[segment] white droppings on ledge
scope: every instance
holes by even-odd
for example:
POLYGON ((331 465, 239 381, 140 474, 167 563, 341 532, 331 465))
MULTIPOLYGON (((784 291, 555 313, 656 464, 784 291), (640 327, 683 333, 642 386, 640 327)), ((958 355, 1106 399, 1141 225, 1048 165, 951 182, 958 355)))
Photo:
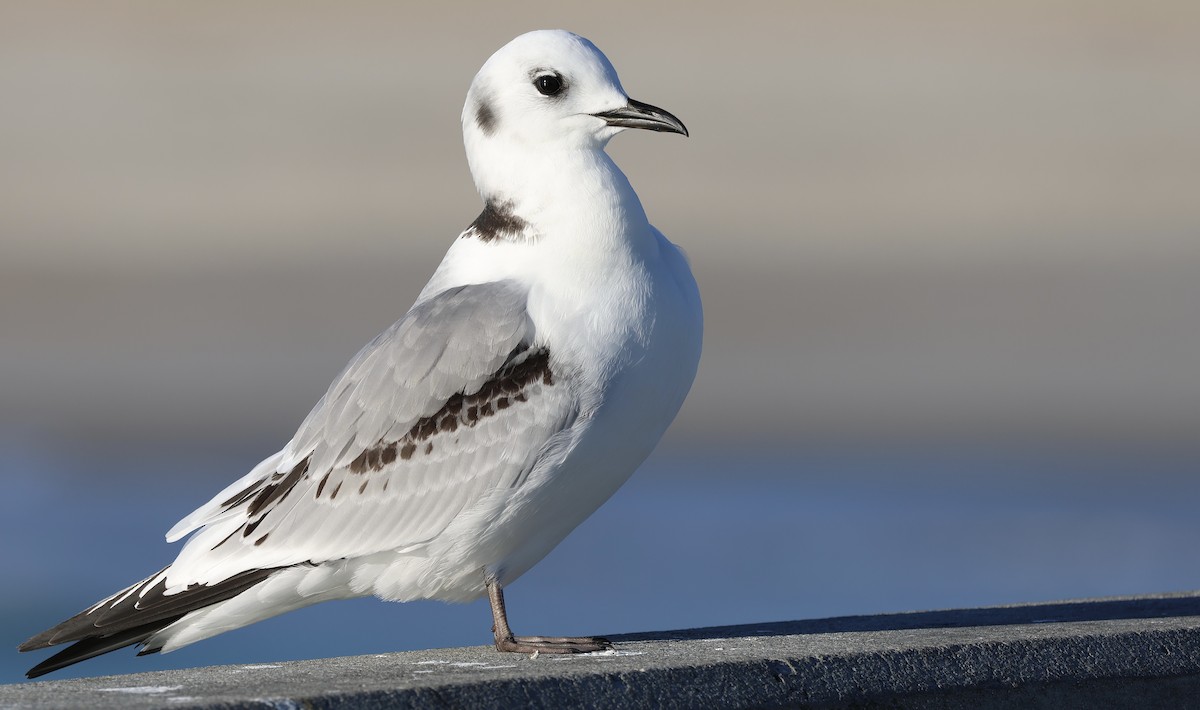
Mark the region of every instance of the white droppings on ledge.
POLYGON ((97 689, 101 692, 114 692, 134 694, 145 694, 149 695, 166 693, 181 689, 184 686, 134 686, 132 687, 104 688, 97 689))

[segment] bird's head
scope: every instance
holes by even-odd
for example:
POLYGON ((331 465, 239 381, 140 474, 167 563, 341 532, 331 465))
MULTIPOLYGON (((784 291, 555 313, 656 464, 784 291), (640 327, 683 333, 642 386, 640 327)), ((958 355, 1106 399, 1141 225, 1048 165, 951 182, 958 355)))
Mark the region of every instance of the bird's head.
POLYGON ((602 149, 609 139, 628 127, 688 135, 684 124, 666 110, 628 98, 609 59, 589 40, 564 30, 541 30, 520 35, 491 56, 476 76, 469 91, 462 118, 468 151, 472 143, 503 142, 523 151, 550 150, 565 148, 602 149))

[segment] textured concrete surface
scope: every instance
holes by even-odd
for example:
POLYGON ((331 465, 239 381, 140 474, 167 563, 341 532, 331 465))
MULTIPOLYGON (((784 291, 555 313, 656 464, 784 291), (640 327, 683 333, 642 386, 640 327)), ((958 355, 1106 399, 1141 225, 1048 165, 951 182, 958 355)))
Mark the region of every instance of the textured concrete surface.
POLYGON ((616 636, 617 651, 574 657, 499 655, 486 646, 272 664, 216 667, 0 686, 0 708, 175 708, 610 707, 678 707, 947 708, 1200 707, 1200 593, 773 623, 616 636))

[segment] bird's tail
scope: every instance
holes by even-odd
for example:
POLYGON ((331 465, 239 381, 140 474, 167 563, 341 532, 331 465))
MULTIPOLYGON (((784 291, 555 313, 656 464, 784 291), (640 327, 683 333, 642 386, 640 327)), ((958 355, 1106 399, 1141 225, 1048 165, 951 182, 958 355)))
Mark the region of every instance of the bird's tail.
MULTIPOLYGON (((151 636, 190 613, 230 599, 261 583, 278 569, 258 569, 245 571, 213 585, 193 585, 181 591, 166 594, 167 568, 103 600, 65 621, 27 640, 17 648, 23 652, 45 648, 69 642, 73 644, 30 669, 26 674, 28 678, 34 678, 111 651, 147 641, 151 636)), ((156 652, 161 649, 146 647, 139 655, 156 652)))

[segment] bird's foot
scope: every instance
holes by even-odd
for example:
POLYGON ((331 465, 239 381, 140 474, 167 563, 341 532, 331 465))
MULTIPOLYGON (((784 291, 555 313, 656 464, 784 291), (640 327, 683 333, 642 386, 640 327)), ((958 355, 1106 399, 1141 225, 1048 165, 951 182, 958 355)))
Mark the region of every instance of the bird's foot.
POLYGON ((533 636, 516 636, 510 635, 506 637, 496 637, 495 642, 496 649, 501 652, 555 654, 590 653, 600 651, 610 650, 614 647, 607 639, 596 637, 555 637, 533 636))

